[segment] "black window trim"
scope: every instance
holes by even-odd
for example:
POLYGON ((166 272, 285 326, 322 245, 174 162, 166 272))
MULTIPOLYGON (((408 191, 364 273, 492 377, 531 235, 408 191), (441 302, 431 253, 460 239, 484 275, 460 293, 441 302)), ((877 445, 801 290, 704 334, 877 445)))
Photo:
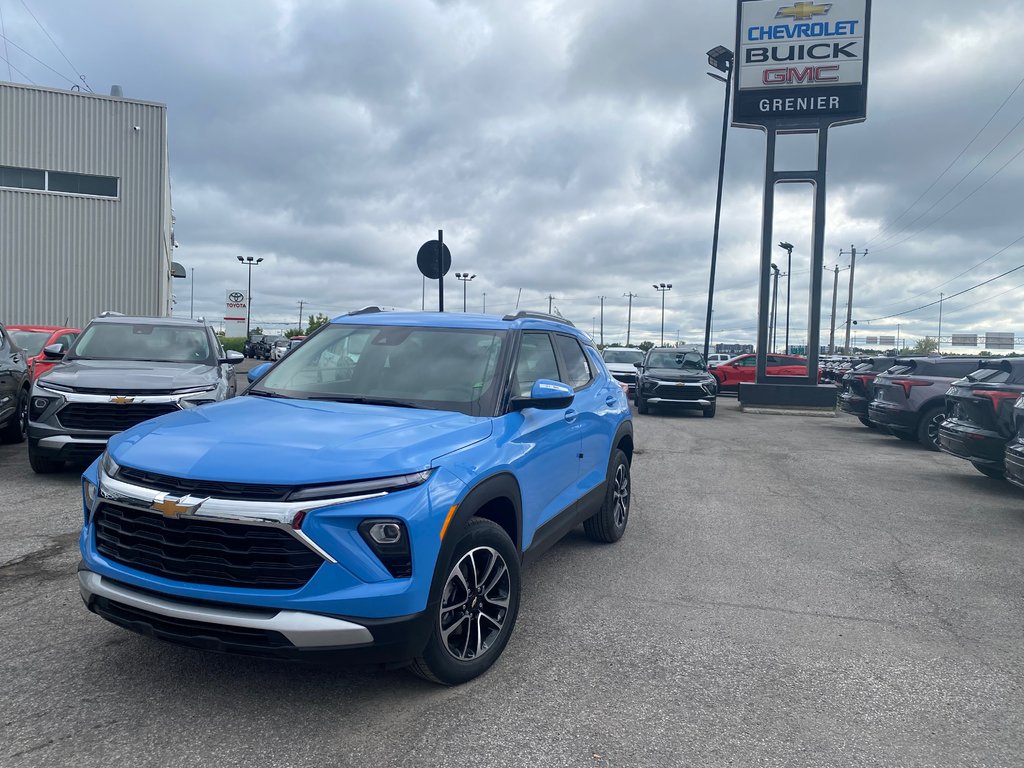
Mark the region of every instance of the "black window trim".
MULTIPOLYGON (((589 380, 584 384, 578 387, 574 387, 574 392, 579 392, 593 385, 596 379, 595 371, 578 338, 570 334, 558 332, 554 332, 550 334, 555 337, 559 336, 571 339, 579 347, 587 366, 590 376, 589 380)), ((552 346, 555 352, 559 369, 560 381, 563 383, 569 383, 563 380, 569 378, 568 374, 569 368, 556 341, 552 338, 552 346)))

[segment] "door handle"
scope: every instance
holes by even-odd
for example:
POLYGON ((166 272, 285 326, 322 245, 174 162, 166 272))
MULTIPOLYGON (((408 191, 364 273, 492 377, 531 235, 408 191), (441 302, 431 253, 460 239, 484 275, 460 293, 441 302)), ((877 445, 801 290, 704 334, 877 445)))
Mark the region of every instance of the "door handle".
POLYGON ((565 412, 564 416, 565 422, 571 423, 575 421, 577 416, 577 412, 574 409, 570 409, 565 412))

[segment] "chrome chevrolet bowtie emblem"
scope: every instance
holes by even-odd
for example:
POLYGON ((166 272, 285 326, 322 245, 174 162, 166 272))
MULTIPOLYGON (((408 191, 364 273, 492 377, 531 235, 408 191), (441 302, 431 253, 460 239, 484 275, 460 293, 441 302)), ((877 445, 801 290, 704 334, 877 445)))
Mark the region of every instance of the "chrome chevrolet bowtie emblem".
POLYGON ((786 7, 781 7, 776 14, 776 18, 783 18, 790 17, 796 20, 808 20, 820 15, 826 15, 832 7, 831 3, 816 4, 814 2, 803 1, 797 2, 792 6, 786 7))
POLYGON ((109 400, 110 403, 119 404, 130 404, 134 402, 135 398, 128 396, 111 396, 109 400))
POLYGON ((163 516, 171 518, 176 518, 183 515, 190 515, 195 513, 207 499, 201 499, 192 504, 181 504, 182 499, 164 495, 158 498, 151 504, 150 509, 160 512, 163 516))

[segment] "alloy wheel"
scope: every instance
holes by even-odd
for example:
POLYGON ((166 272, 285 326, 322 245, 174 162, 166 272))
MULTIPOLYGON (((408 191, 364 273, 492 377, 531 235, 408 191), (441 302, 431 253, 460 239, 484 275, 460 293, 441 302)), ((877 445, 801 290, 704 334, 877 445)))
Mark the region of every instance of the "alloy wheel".
POLYGON ((500 554, 492 547, 477 547, 464 554, 450 572, 442 594, 439 618, 442 644, 451 656, 461 661, 477 659, 492 646, 504 627, 508 613, 511 583, 507 564, 500 554))
POLYGON ((615 507, 614 515, 614 519, 616 527, 621 527, 625 526, 629 514, 630 498, 630 480, 627 468, 624 464, 620 464, 617 468, 613 481, 613 495, 615 507))

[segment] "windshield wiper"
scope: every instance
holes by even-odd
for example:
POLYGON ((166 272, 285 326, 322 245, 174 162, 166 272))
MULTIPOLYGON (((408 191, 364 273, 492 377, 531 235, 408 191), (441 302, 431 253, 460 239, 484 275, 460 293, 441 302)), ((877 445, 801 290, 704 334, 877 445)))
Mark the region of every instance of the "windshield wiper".
POLYGON ((346 403, 367 404, 398 407, 412 408, 416 409, 422 407, 412 402, 380 398, 356 396, 318 396, 311 398, 312 399, 333 402, 346 403))
POLYGON ((263 390, 251 390, 245 394, 255 396, 271 398, 292 399, 302 399, 300 398, 295 398, 275 392, 263 390))

